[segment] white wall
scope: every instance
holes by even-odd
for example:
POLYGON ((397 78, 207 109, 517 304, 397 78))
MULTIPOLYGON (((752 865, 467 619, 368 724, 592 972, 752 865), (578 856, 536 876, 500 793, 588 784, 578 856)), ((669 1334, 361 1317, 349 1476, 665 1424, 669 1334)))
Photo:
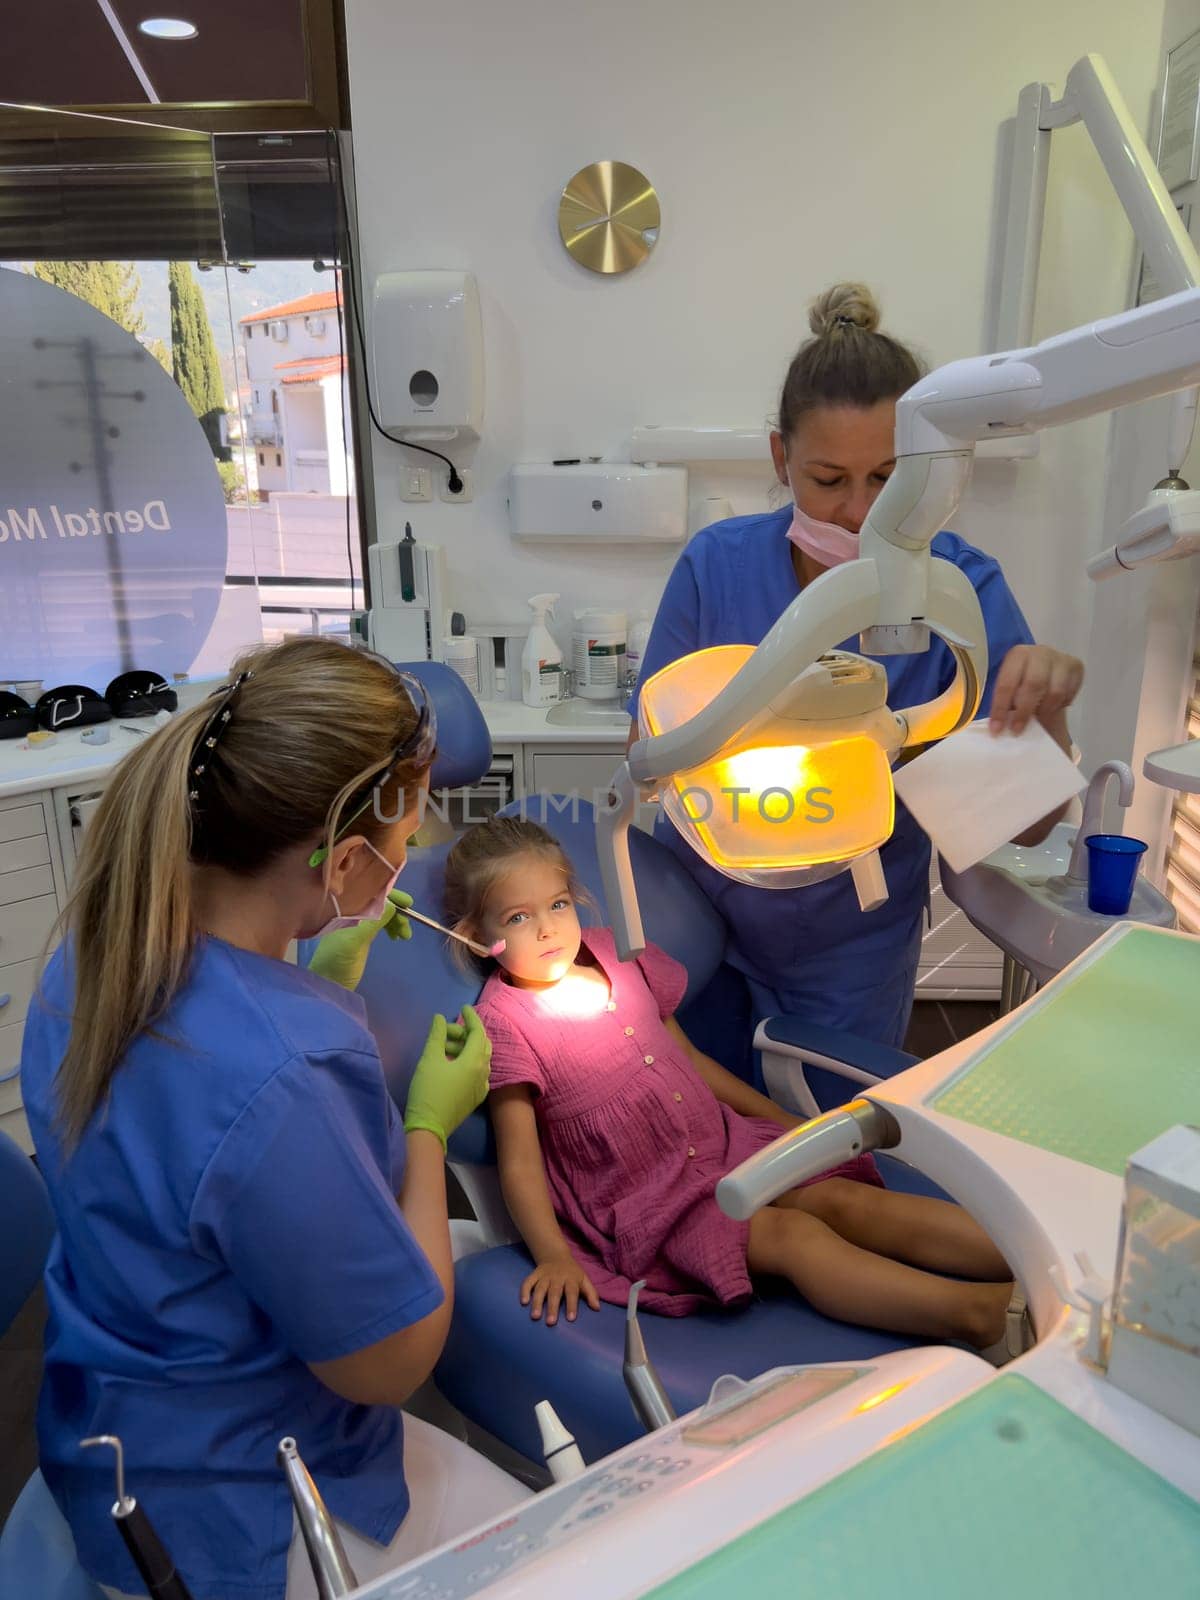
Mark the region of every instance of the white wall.
MULTIPOLYGON (((1159 56, 1165 0, 1012 0, 1008 3, 780 0, 611 0, 603 7, 544 0, 449 0, 423 9, 383 0, 347 0, 350 80, 365 275, 405 267, 469 267, 480 281, 486 341, 487 403, 473 505, 401 506, 397 491, 402 449, 375 438, 379 537, 397 539, 407 517, 418 534, 447 545, 452 603, 473 618, 522 617, 526 595, 560 589, 565 604, 654 604, 677 550, 518 545, 507 534, 504 475, 513 461, 599 454, 625 458, 635 424, 743 424, 767 418, 813 294, 837 278, 863 277, 883 299, 887 326, 935 363, 985 348, 1000 131, 1027 80, 1061 82, 1073 60, 1089 50, 1105 55, 1140 124, 1148 125, 1159 56), (663 211, 662 239, 647 264, 623 279, 597 278, 567 258, 555 229, 558 192, 578 167, 602 157, 638 164, 658 187, 663 211)), ((1091 600, 1081 567, 1100 539, 1108 423, 1102 418, 1045 436, 1040 460, 1020 466, 981 464, 958 529, 1000 557, 1037 634, 1083 655, 1089 648, 1091 600)), ((1132 237, 1080 130, 1056 135, 1037 322, 1040 337, 1126 304, 1132 237)), ((692 492, 728 494, 738 511, 765 505, 766 473, 697 477, 692 492)))

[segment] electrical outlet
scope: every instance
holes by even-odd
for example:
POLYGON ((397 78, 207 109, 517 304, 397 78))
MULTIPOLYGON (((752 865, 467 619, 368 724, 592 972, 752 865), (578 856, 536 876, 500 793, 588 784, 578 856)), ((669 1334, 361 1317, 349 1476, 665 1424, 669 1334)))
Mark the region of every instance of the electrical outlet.
POLYGON ((432 484, 432 473, 430 468, 413 466, 401 467, 400 478, 400 498, 402 502, 409 503, 429 502, 433 499, 432 484))
POLYGON ((462 482, 462 491, 456 494, 450 492, 448 486, 448 471, 444 468, 438 468, 438 495, 443 502, 460 503, 472 501, 474 497, 474 481, 472 472, 458 468, 458 476, 462 482))

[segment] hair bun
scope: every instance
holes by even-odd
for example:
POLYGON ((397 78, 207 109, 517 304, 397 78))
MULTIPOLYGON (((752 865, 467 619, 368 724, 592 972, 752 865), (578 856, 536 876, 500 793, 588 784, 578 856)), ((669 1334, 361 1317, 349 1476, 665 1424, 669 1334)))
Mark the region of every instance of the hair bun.
POLYGON ((814 336, 821 338, 837 332, 848 325, 870 333, 875 332, 879 327, 881 319, 879 307, 870 289, 858 282, 838 283, 822 293, 810 304, 809 325, 814 336))

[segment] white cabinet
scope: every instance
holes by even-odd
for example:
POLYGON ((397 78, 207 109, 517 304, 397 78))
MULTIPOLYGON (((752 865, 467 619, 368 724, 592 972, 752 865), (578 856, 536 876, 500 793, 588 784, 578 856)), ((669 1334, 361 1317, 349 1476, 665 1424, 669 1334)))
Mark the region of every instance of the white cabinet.
MULTIPOLYGON (((622 758, 622 749, 615 744, 602 747, 557 743, 545 746, 526 744, 524 764, 526 794, 542 793, 585 802, 595 807, 602 802, 622 758)), ((652 830, 657 807, 653 802, 639 805, 635 819, 636 825, 648 831, 652 830)))

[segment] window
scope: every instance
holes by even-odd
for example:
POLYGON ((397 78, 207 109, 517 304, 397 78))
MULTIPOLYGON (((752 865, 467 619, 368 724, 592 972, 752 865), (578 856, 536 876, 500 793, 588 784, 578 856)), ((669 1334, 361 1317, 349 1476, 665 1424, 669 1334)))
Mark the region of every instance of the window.
POLYGON ((326 318, 318 316, 307 317, 305 323, 306 330, 311 337, 320 339, 325 337, 327 329, 326 318))
MULTIPOLYGON (((1176 910, 1180 928, 1191 934, 1200 934, 1200 794, 1179 793, 1174 804, 1166 867, 1167 893, 1176 910)), ((1200 653, 1193 662, 1193 682, 1188 704, 1185 737, 1200 740, 1200 653)))
POLYGON ((35 311, 50 331, 5 386, 0 471, 22 519, 20 585, 0 583, 0 619, 17 619, 6 642, 5 674, 55 683, 110 678, 128 667, 215 677, 246 644, 311 630, 347 637, 349 616, 362 602, 362 543, 355 499, 355 462, 343 444, 344 351, 337 312, 325 313, 331 338, 320 355, 343 359, 343 377, 326 411, 308 404, 298 465, 268 372, 290 352, 262 350, 299 304, 337 300, 340 189, 325 134, 290 134, 286 146, 242 135, 176 135, 131 125, 118 143, 108 122, 94 135, 76 115, 0 163, 9 200, 0 242, 0 313, 15 320, 35 311), (52 538, 71 536, 90 577, 85 611, 79 619, 60 615, 68 603, 51 567, 37 563, 43 525, 52 538), (37 435, 42 399, 63 481, 43 485, 21 440, 37 435), (90 462, 87 427, 96 424, 121 452, 119 502, 90 462), (184 371, 198 374, 190 389, 172 377, 173 326, 201 330, 184 371), (80 352, 94 347, 106 356, 101 380, 87 389, 80 352), (61 404, 66 384, 87 397, 71 407, 61 404), (138 385, 116 378, 135 361, 138 385), (67 525, 65 534, 51 523, 56 507, 67 525), (39 626, 48 614, 63 626, 39 626))

